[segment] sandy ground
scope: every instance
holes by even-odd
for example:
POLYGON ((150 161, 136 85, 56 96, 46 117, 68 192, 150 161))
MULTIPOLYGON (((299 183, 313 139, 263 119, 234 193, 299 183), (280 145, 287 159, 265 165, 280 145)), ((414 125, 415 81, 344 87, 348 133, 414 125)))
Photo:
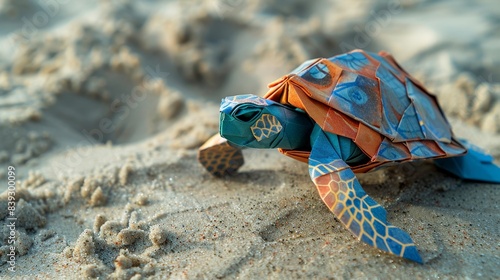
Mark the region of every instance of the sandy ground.
MULTIPOLYGON (((411 233, 426 264, 420 266, 357 242, 327 210, 309 178, 306 165, 281 156, 277 151, 245 150, 246 164, 236 176, 219 179, 211 177, 196 161, 196 148, 217 131, 218 102, 222 96, 246 93, 264 94, 268 84, 310 57, 328 57, 357 47, 372 51, 387 50, 436 94, 452 123, 456 134, 469 139, 500 159, 500 5, 495 1, 300 1, 228 0, 220 1, 135 1, 0 0, 0 192, 8 189, 8 165, 16 169, 16 272, 8 271, 9 229, 3 225, 0 232, 0 279, 68 279, 97 277, 101 279, 216 279, 351 279, 417 278, 422 279, 499 279, 500 271, 499 186, 462 181, 437 170, 429 161, 410 163, 359 176, 365 190, 388 210, 389 221, 411 233)), ((8 225, 7 194, 0 195, 0 218, 8 225)))

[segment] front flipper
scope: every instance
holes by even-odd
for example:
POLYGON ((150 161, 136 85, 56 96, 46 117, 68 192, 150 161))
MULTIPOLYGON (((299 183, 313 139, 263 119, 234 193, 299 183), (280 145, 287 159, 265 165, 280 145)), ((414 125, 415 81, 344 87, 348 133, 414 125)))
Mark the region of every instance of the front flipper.
POLYGON ((198 153, 198 161, 204 166, 207 171, 216 176, 222 176, 234 173, 243 165, 244 161, 241 149, 230 145, 226 139, 217 134, 213 136, 200 147, 198 153))
POLYGON ((319 192, 322 199, 327 206, 346 227, 360 240, 372 246, 419 263, 423 262, 409 234, 395 226, 390 225, 387 221, 387 215, 385 209, 365 193, 351 169, 337 153, 325 132, 316 127, 311 135, 312 150, 309 161, 309 173, 319 192))

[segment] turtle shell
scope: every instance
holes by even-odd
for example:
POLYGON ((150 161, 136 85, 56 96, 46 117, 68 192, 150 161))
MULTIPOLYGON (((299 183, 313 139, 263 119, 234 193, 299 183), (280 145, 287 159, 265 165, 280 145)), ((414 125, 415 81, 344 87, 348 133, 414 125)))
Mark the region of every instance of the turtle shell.
MULTIPOLYGON (((351 167, 356 172, 365 172, 386 163, 407 161, 426 158, 440 158, 460 155, 466 153, 466 148, 454 137, 450 126, 434 95, 430 94, 421 83, 411 76, 386 52, 371 53, 360 50, 328 58, 321 58, 307 61, 287 75, 269 85, 270 89, 265 98, 302 109, 325 131, 350 138, 372 160, 365 164, 351 167)), ((279 150, 286 155, 302 161, 307 161, 310 151, 279 150)))

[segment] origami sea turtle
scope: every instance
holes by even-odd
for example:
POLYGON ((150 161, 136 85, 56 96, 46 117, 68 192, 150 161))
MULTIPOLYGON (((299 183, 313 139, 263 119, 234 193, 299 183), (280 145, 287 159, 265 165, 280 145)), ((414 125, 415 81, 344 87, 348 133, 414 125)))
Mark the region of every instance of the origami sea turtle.
POLYGON ((386 165, 421 159, 435 159, 437 166, 465 179, 500 183, 500 168, 494 165, 492 157, 466 142, 456 139, 435 97, 411 76, 387 52, 373 53, 358 50, 354 51, 329 58, 320 58, 307 61, 287 75, 269 85, 270 90, 263 98, 253 95, 238 95, 223 99, 220 109, 220 135, 213 136, 199 150, 198 159, 209 172, 217 176, 234 173, 243 163, 241 148, 277 148, 284 154, 298 160, 309 163, 309 173, 324 203, 347 228, 358 239, 372 246, 419 263, 423 263, 414 243, 408 233, 388 223, 385 209, 364 192, 354 173, 363 173, 386 165))

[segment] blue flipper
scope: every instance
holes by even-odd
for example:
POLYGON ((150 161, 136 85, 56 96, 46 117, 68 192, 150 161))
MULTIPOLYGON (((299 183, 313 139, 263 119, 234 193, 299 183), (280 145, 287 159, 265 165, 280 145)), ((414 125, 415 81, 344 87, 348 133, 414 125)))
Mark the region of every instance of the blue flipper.
POLYGON ((463 179, 470 180, 494 183, 500 183, 500 168, 494 162, 494 158, 480 149, 480 148, 470 143, 463 139, 459 141, 468 149, 468 153, 463 156, 453 157, 435 160, 434 162, 436 166, 457 176, 463 179))
MULTIPOLYGON (((403 230, 388 223, 386 210, 365 192, 354 174, 343 158, 348 157, 349 153, 343 156, 339 155, 338 138, 327 132, 322 131, 320 127, 316 125, 311 136, 312 149, 309 161, 309 171, 311 178, 316 185, 321 198, 326 205, 353 235, 365 243, 380 249, 422 264, 422 260, 411 237, 403 230)), ((341 146, 347 144, 340 142, 341 146)))

